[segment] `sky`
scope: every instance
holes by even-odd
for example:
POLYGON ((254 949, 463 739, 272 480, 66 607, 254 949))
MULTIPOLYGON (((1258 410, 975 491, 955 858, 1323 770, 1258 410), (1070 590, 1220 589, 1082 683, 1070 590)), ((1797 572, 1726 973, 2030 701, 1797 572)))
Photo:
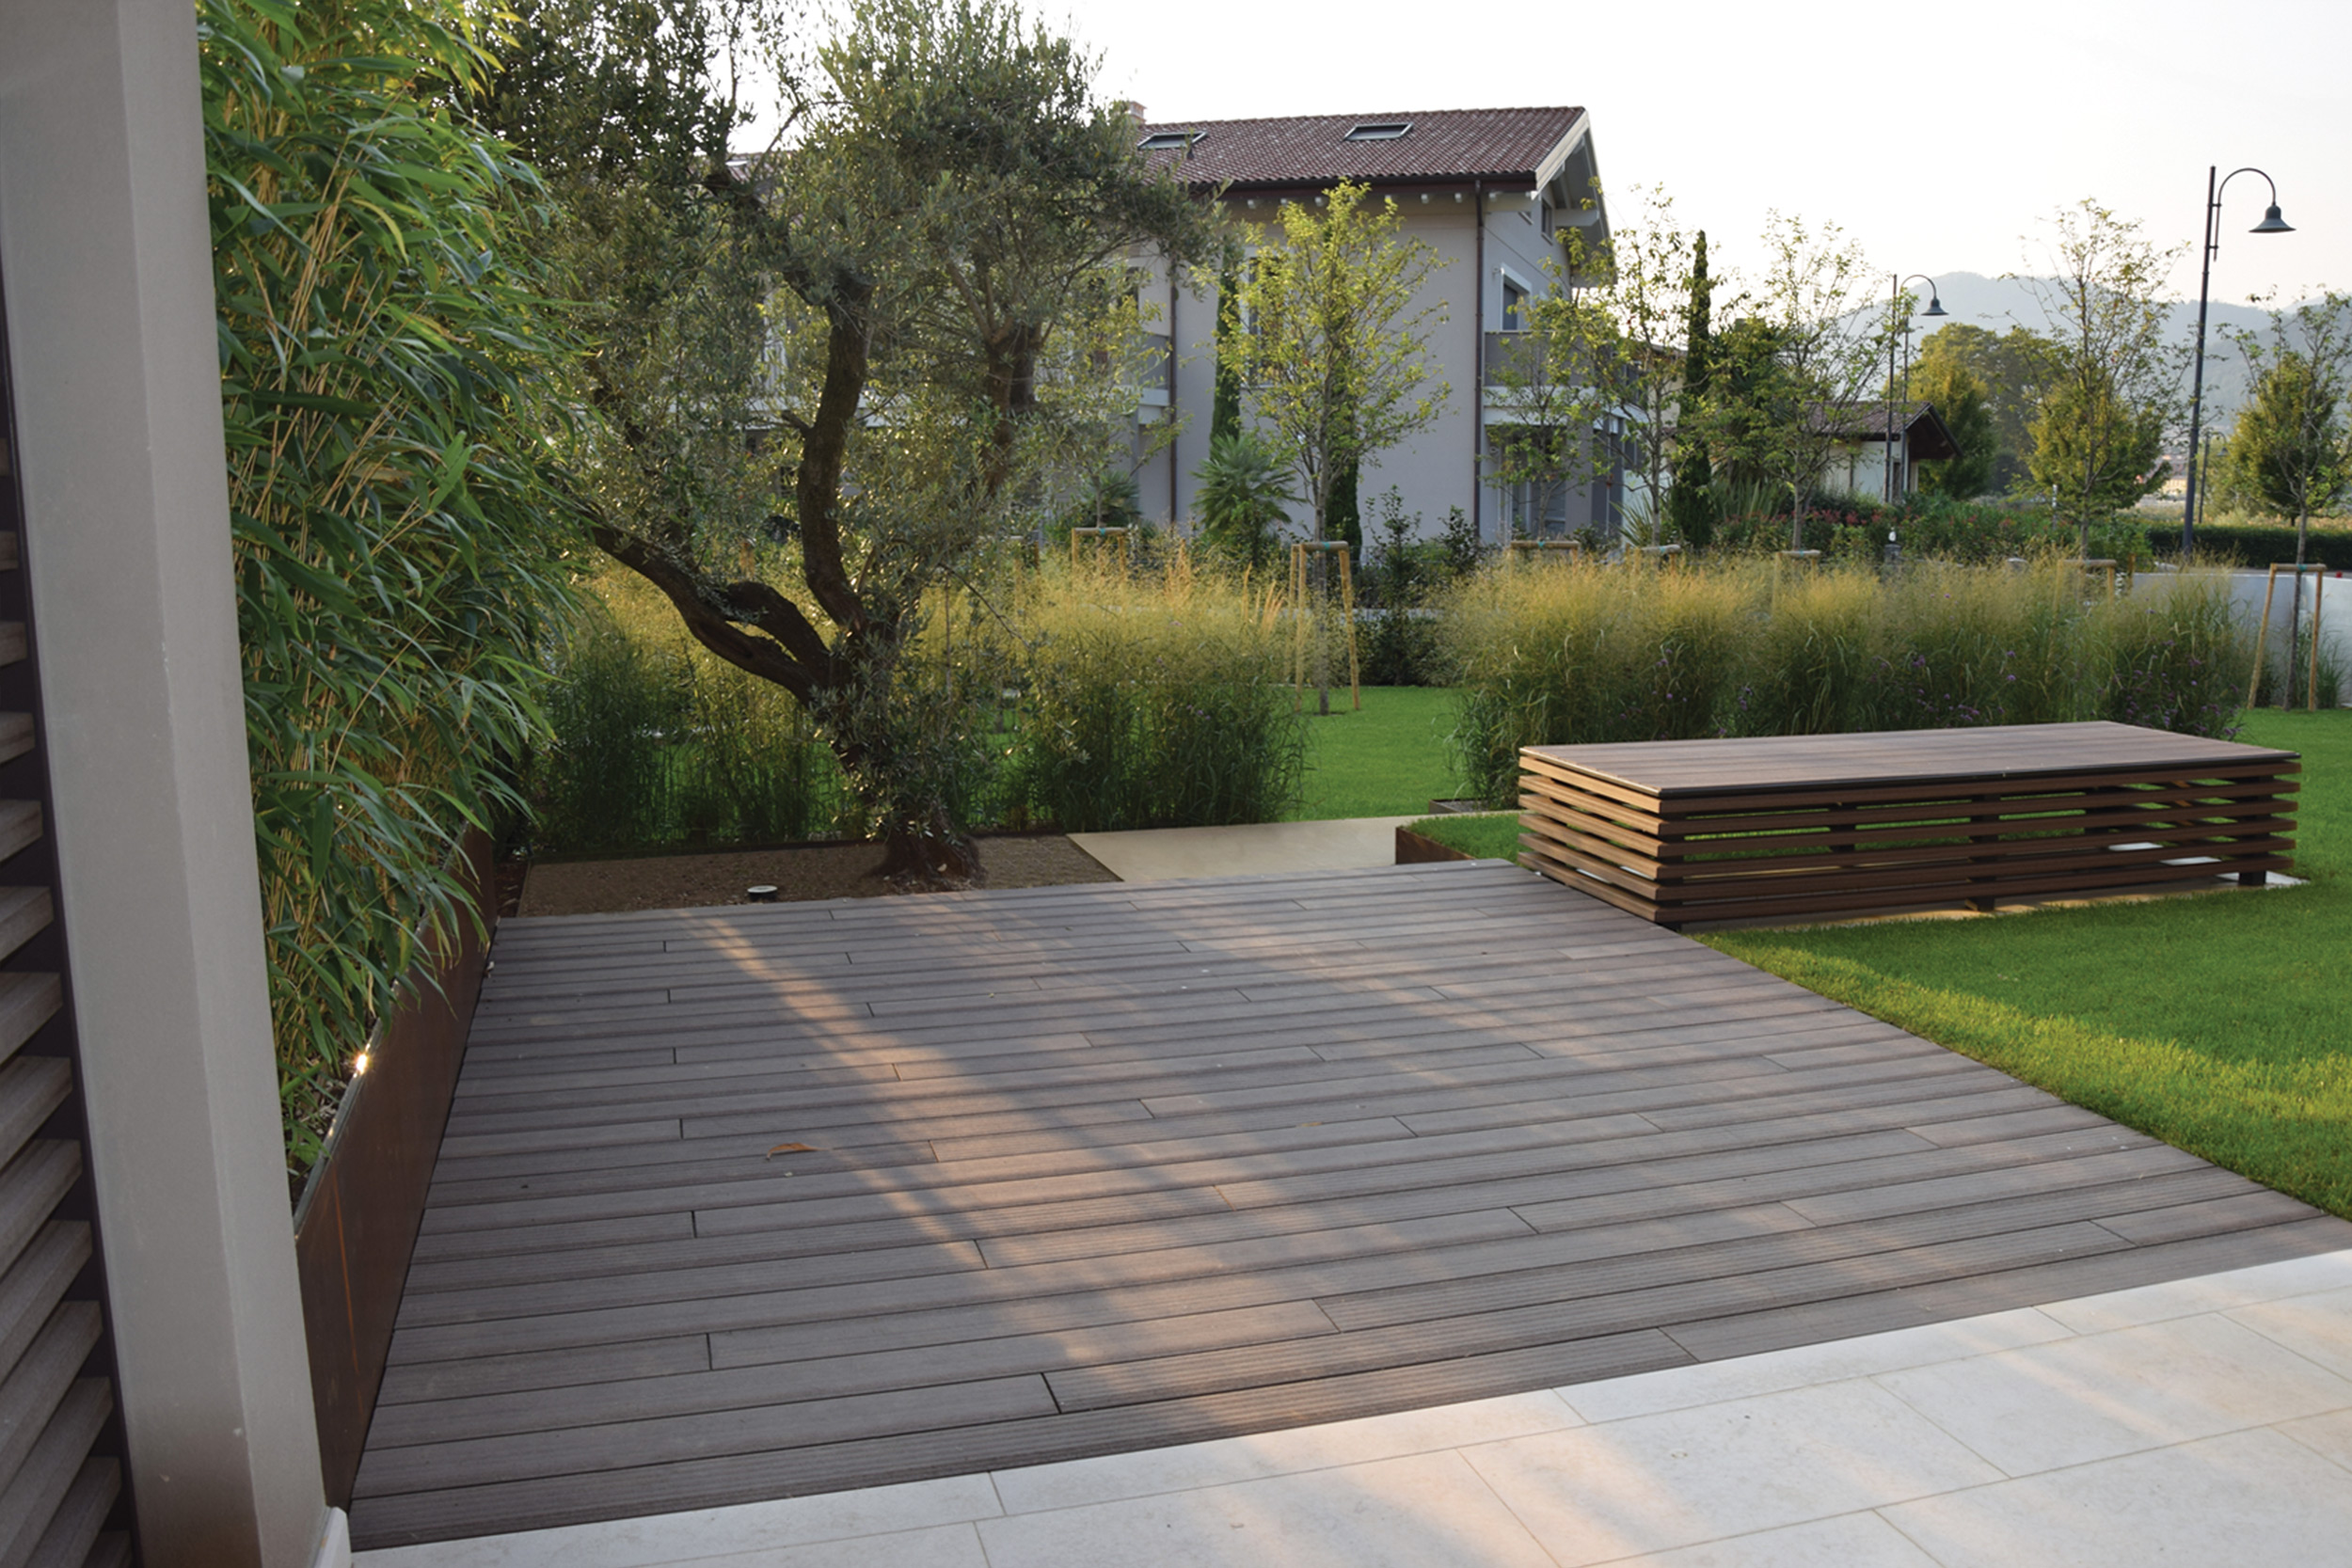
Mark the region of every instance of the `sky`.
POLYGON ((1141 102, 1152 120, 1576 103, 1590 109, 1599 166, 1608 186, 1662 185, 1685 227, 1707 229, 1717 264, 1753 260, 1768 208, 1840 225, 1884 272, 2045 272, 2033 235, 2055 209, 2090 197, 2180 255, 2171 276, 2173 295, 2194 300, 2208 166, 2266 169, 2294 235, 2249 236, 2269 198, 2260 177, 2244 174, 2227 188, 2212 297, 2238 301, 2271 291, 2281 303, 2352 285, 2352 124, 2344 86, 2352 53, 2352 0, 1981 0, 1964 6, 1864 6, 1815 0, 1665 0, 1469 8, 1383 0, 1287 5, 1257 1, 1031 0, 1031 14, 1066 30, 1101 55, 1103 95, 1141 102))

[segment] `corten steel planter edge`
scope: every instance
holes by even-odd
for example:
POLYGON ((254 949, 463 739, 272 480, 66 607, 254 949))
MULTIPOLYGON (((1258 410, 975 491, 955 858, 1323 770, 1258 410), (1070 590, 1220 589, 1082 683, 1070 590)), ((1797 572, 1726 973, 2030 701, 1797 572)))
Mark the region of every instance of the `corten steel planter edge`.
POLYGON ((1395 864, 1406 864, 1471 860, 1477 857, 1400 826, 1395 831, 1395 864))
POLYGON ((491 839, 476 828, 459 849, 470 869, 483 927, 465 931, 456 949, 431 974, 415 973, 369 1043, 369 1066, 348 1091, 324 1156, 310 1177, 295 1214, 295 1242, 322 1463, 329 1502, 347 1508, 380 1386, 397 1312, 499 914, 491 839))

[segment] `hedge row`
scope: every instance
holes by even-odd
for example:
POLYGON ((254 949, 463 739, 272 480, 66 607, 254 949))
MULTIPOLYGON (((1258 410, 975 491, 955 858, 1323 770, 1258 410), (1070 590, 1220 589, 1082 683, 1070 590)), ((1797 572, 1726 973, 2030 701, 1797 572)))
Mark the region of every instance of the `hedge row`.
MULTIPOLYGON (((2208 560, 2217 555, 2231 555, 2246 565, 2259 568, 2270 563, 2292 563, 2296 558, 2296 531, 2292 527, 2230 524, 2199 526, 2196 536, 2201 556, 2208 560)), ((2352 571, 2352 530, 2329 527, 2310 529, 2305 559, 2334 571, 2352 571)), ((2168 556, 2177 555, 2180 543, 2180 524, 2153 525, 2147 530, 2151 547, 2168 556)))

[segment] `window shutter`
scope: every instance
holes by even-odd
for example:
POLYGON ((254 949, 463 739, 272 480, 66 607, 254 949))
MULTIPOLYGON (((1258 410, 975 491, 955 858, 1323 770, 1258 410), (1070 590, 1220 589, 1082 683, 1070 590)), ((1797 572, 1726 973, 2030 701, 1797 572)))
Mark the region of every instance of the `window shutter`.
POLYGON ((119 1459, 121 1449, 87 1163, 53 847, 46 833, 50 791, 42 746, 35 641, 29 610, 4 319, 0 318, 0 1568, 119 1568, 134 1559, 119 1459))

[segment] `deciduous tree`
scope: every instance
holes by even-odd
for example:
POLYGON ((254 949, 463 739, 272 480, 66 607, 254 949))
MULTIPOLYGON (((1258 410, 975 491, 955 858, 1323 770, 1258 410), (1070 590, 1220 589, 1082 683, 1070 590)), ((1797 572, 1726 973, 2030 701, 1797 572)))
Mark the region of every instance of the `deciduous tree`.
POLYGON ((2053 325, 2054 372, 2031 427, 2030 475, 2055 492, 2058 515, 2076 522, 2079 547, 2087 553, 2089 528, 2156 489, 2168 472, 2160 459, 2164 437, 2181 408, 2180 379, 2187 350, 2169 338, 2167 308, 2158 295, 2176 251, 2159 250, 2141 237, 2140 227, 2087 199, 2054 215, 2046 238, 2047 275, 2024 279, 2053 325))
POLYGON ((1488 376, 1502 406, 1489 419, 1497 448, 1496 483, 1541 490, 1607 481, 1622 464, 1633 494, 1631 508, 1648 533, 1663 528, 1667 484, 1684 443, 1680 436, 1694 282, 1703 264, 1690 236, 1674 219, 1671 198, 1657 187, 1633 187, 1621 222, 1603 245, 1587 246, 1581 230, 1569 230, 1567 264, 1551 269, 1550 289, 1523 307, 1529 329, 1488 376))
POLYGON ((2028 328, 2014 325, 2000 333, 1964 322, 1948 322, 1924 339, 1913 373, 1928 385, 1937 385, 1952 372, 1964 371, 1982 386, 1994 443, 1993 467, 1984 484, 1988 490, 2008 491, 2029 483, 2030 427, 2058 366, 2052 341, 2028 328))
POLYGON ((2274 311, 2268 333, 2237 333, 2234 340, 2254 373, 2250 397, 2233 426, 2226 457, 2236 485, 2280 517, 2293 519, 2297 527, 2297 564, 2304 562, 2309 517, 2338 506, 2352 490, 2352 449, 2347 449, 2346 393, 2352 375, 2352 295, 2332 293, 2290 311, 2274 311))
POLYGON ((1438 418, 1451 394, 1426 352, 1427 331, 1444 316, 1440 306, 1420 300, 1422 282, 1443 262, 1426 246, 1401 234, 1402 218, 1392 199, 1372 204, 1362 184, 1342 183, 1326 194, 1324 207, 1285 201, 1274 231, 1255 230, 1256 256, 1238 290, 1249 328, 1228 339, 1249 410, 1262 421, 1298 476, 1319 539, 1332 538, 1332 504, 1342 475, 1438 418))
POLYGON ((1908 394, 1932 405, 1951 435, 1960 454, 1922 469, 1922 485, 1931 492, 1963 500, 1984 494, 1992 486, 1998 449, 1994 423, 1984 384, 1971 370, 1948 357, 1913 368, 1908 394))
POLYGON ((1884 348, 1893 325, 1885 304, 1876 299, 1876 277, 1858 246, 1835 224, 1809 225, 1801 218, 1772 213, 1764 238, 1765 265, 1734 332, 1725 335, 1717 365, 1726 371, 1710 401, 1707 424, 1718 453, 1752 478, 1763 480, 1793 500, 1791 547, 1802 547, 1804 499, 1819 483, 1848 422, 1843 411, 1874 396, 1882 385, 1884 348))
MULTIPOLYGON (((2296 566, 2306 564, 2310 516, 2339 505, 2352 491, 2352 440, 2345 415, 2348 372, 2352 372, 2352 295, 2332 292, 2290 312, 2273 311, 2268 334, 2236 333, 2237 344, 2255 372, 2249 402, 2236 417, 2226 455, 2235 486, 2280 516, 2294 518, 2296 533, 2296 566)), ((2298 570, 2291 597, 2287 645, 2292 651, 2299 635, 2302 580, 2298 570)))

